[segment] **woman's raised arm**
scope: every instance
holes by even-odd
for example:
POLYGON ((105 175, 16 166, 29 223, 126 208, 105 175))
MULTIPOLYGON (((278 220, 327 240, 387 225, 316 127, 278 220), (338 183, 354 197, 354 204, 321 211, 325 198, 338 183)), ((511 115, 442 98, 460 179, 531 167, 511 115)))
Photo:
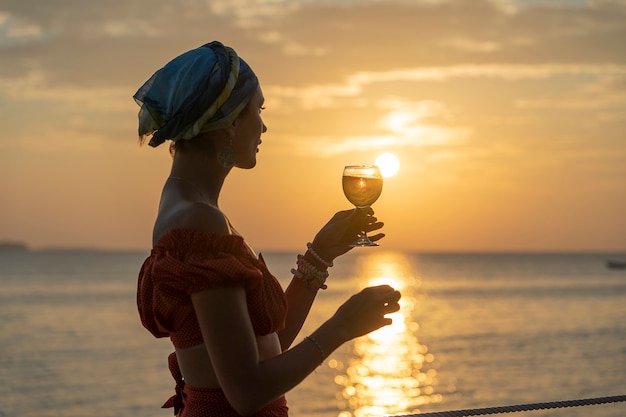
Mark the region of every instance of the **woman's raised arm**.
POLYGON ((347 340, 366 334, 392 322, 384 315, 399 310, 398 300, 401 294, 388 286, 369 287, 352 297, 339 308, 337 312, 308 338, 292 348, 272 358, 261 360, 253 328, 248 315, 245 292, 239 287, 214 289, 192 294, 192 300, 209 356, 221 388, 233 408, 242 415, 251 414, 295 387, 321 363, 323 359, 347 340))

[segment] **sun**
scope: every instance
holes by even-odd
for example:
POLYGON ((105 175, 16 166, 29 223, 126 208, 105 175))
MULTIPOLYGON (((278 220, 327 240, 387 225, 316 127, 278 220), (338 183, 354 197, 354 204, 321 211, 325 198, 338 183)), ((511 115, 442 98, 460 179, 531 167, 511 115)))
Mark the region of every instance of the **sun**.
POLYGON ((383 153, 376 158, 375 163, 379 168, 384 178, 385 177, 392 177, 398 172, 400 167, 400 163, 397 157, 392 153, 383 153))

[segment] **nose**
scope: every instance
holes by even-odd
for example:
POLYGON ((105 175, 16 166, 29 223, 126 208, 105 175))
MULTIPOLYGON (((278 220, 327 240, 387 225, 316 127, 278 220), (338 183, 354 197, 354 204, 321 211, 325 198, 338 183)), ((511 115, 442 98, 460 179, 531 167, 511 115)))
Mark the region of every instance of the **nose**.
POLYGON ((267 130, 267 125, 266 127, 265 123, 263 123, 262 133, 265 133, 267 130))

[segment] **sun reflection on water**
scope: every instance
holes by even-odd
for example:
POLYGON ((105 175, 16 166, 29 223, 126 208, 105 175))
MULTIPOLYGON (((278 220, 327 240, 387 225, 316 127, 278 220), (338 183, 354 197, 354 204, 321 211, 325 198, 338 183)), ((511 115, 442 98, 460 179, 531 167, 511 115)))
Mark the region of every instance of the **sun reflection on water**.
POLYGON ((393 319, 392 324, 355 340, 353 354, 347 365, 333 359, 328 365, 338 371, 334 381, 343 388, 338 398, 341 411, 337 417, 363 417, 413 413, 419 412, 419 406, 442 401, 441 395, 436 393, 437 373, 433 365, 434 357, 426 345, 419 343, 416 334, 420 325, 411 317, 418 293, 419 279, 411 275, 410 265, 402 254, 386 253, 365 257, 359 272, 365 286, 388 284, 402 292, 399 311, 387 316, 393 319))

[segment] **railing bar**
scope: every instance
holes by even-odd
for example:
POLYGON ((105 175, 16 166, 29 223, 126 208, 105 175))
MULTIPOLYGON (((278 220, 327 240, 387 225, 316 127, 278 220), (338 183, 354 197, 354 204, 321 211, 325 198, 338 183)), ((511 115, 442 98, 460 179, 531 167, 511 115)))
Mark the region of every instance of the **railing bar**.
POLYGON ((471 409, 450 411, 434 412, 430 413, 405 415, 402 417, 458 417, 473 416, 516 412, 560 408, 575 407, 591 405, 596 405, 620 402, 626 402, 626 395, 620 395, 618 396, 613 396, 561 401, 524 404, 505 406, 471 409))

